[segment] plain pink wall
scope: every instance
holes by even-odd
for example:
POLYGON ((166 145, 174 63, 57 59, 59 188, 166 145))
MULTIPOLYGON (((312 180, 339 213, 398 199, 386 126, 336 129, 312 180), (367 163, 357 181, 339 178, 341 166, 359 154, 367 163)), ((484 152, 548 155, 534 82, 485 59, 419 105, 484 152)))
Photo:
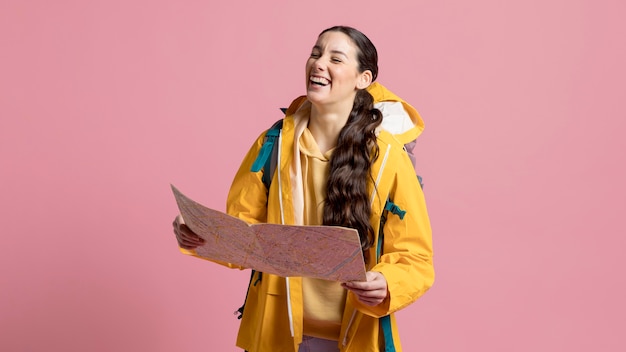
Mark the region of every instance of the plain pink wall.
POLYGON ((2 216, 0 268, 0 351, 233 351, 238 321, 232 314, 244 298, 248 272, 233 271, 179 254, 170 228, 176 209, 169 183, 211 207, 223 209, 230 180, 252 140, 281 114, 277 110, 304 92, 304 63, 319 31, 333 24, 353 25, 368 34, 380 50, 380 81, 413 104, 423 114, 427 127, 416 148, 434 229, 437 281, 429 293, 398 315, 406 351, 624 351, 623 331, 626 323, 625 201, 625 117, 626 7, 621 1, 326 1, 221 2, 211 1, 55 1, 1 0, 0 5, 0 212, 2 216))

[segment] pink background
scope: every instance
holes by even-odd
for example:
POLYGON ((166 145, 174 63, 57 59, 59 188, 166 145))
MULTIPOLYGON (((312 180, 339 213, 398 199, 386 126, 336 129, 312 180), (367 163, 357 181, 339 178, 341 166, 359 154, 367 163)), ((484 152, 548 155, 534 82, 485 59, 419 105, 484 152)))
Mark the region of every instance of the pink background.
POLYGON ((363 30, 380 49, 380 81, 413 104, 422 114, 428 126, 417 147, 419 173, 423 176, 434 230, 437 279, 432 291, 398 315, 406 351, 626 351, 623 333, 626 326, 625 189, 624 153, 626 58, 625 4, 620 1, 334 1, 221 1, 51 1, 1 0, 0 5, 0 211, 2 218, 0 268, 0 351, 232 351, 239 321, 231 314, 243 301, 248 275, 179 254, 170 226, 176 210, 169 183, 211 207, 223 210, 227 189, 240 160, 254 138, 281 115, 278 110, 304 91, 304 63, 319 31, 334 24, 348 24, 363 30))

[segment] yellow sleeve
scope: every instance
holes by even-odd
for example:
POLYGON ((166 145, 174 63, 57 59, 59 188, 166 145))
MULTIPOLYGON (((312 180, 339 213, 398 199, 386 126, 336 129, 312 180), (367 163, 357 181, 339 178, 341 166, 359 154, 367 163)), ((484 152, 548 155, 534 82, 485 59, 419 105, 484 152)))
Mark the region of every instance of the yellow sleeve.
POLYGON ((387 213, 387 220, 383 228, 384 238, 382 254, 378 263, 370 270, 382 273, 387 281, 388 289, 388 297, 384 302, 374 308, 360 304, 356 299, 352 300, 361 312, 376 317, 387 315, 407 306, 416 300, 432 286, 434 279, 432 233, 423 191, 420 186, 412 164, 405 154, 403 160, 399 160, 390 193, 389 198, 401 209, 407 211, 403 219, 391 212, 387 213))

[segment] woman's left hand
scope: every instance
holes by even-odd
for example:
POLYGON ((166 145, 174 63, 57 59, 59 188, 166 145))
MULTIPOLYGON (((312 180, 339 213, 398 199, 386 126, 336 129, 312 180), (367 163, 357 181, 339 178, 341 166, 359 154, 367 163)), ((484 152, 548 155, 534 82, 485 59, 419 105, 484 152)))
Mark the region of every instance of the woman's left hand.
POLYGON ((346 282, 341 285, 352 292, 353 292, 362 303, 369 306, 375 306, 383 302, 388 295, 387 286, 387 282, 384 276, 380 272, 368 271, 366 274, 366 281, 357 282, 359 281, 346 282))

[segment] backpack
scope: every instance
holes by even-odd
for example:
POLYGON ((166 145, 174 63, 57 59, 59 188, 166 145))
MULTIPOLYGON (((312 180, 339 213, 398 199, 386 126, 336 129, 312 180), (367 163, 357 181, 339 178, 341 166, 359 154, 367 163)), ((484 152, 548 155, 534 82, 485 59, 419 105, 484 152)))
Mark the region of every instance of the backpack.
MULTIPOLYGON (((262 181, 269 193, 270 185, 277 166, 278 158, 278 141, 283 125, 283 118, 273 124, 267 131, 265 135, 263 144, 251 168, 251 172, 258 172, 263 169, 262 181)), ((380 222, 378 240, 376 248, 376 262, 378 263, 382 252, 384 237, 383 228, 389 212, 398 216, 403 220, 406 212, 399 207, 388 198, 386 201, 380 222)), ((391 324, 391 317, 388 315, 383 317, 379 318, 384 337, 385 345, 384 352, 395 352, 396 350, 393 342, 391 324)), ((250 279, 248 286, 252 285, 256 286, 262 279, 262 272, 252 269, 250 279)), ((414 166, 415 164, 415 158, 412 152, 415 144, 415 140, 405 145, 405 147, 414 166)), ((247 292, 243 305, 234 312, 238 319, 242 318, 247 296, 247 292)), ((424 186, 421 175, 416 175, 422 190, 424 186)), ((281 108, 281 112, 285 113, 287 109, 281 108)))

